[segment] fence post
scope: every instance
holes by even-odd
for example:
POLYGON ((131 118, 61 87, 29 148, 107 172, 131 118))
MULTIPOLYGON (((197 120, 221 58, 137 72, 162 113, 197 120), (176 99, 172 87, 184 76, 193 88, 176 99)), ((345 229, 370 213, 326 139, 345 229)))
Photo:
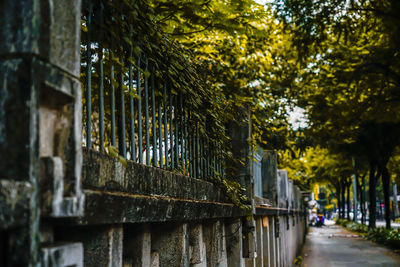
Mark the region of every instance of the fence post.
MULTIPOLYGON (((70 1, 56 0, 47 1, 33 0, 27 1, 3 0, 0 12, 0 75, 1 93, 0 106, 0 152, 4 155, 0 163, 1 190, 0 203, 0 230, 9 232, 6 251, 9 256, 6 263, 0 251, 0 265, 17 266, 40 266, 40 248, 47 256, 55 251, 40 247, 39 229, 41 216, 53 217, 78 215, 82 213, 83 199, 80 184, 82 154, 81 147, 81 123, 82 109, 80 79, 80 38, 81 0, 70 1), (12 199, 17 202, 11 205, 5 199, 12 199), (17 192, 17 196, 6 195, 17 192), (39 197, 47 195, 45 199, 39 197)), ((81 246, 65 246, 58 249, 57 254, 72 248, 76 252, 81 246)))

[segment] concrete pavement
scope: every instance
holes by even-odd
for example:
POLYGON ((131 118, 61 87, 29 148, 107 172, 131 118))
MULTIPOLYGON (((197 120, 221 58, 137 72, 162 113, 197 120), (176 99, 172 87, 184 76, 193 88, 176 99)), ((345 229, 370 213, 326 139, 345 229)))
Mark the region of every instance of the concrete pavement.
POLYGON ((310 227, 309 232, 306 239, 306 243, 303 252, 303 267, 331 267, 348 266, 355 267, 375 266, 400 267, 400 256, 391 250, 378 245, 372 242, 359 237, 354 237, 354 234, 341 227, 334 225, 331 225, 320 228, 310 227))

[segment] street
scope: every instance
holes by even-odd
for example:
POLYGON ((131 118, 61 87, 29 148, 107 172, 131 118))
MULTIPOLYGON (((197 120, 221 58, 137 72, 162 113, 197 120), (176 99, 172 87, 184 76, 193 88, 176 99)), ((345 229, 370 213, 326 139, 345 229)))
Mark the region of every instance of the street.
POLYGON ((400 256, 396 254, 391 250, 364 239, 336 225, 328 225, 320 228, 312 227, 309 228, 309 232, 306 239, 306 243, 302 253, 304 267, 317 267, 321 266, 325 267, 346 266, 358 266, 362 267, 369 266, 400 266, 400 256))

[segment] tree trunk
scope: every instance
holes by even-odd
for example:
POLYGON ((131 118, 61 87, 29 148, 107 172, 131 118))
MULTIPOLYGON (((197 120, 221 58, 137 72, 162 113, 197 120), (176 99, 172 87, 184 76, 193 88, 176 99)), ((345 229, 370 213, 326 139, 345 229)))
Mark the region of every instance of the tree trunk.
POLYGON ((347 183, 346 185, 347 193, 347 211, 346 215, 348 220, 350 220, 350 189, 351 183, 347 183))
POLYGON ((375 165, 372 163, 370 163, 369 184, 369 227, 370 229, 375 228, 376 228, 376 182, 375 169, 375 165))
POLYGON ((341 201, 341 189, 340 182, 339 184, 336 188, 337 201, 338 205, 338 215, 339 219, 342 219, 341 212, 342 212, 341 201))
MULTIPOLYGON (((359 176, 357 174, 356 176, 356 187, 357 197, 356 195, 357 203, 359 203, 360 205, 360 213, 362 208, 361 206, 361 194, 362 190, 361 189, 361 185, 359 180, 359 176)), ((355 220, 353 221, 357 221, 357 207, 354 208, 355 212, 354 211, 355 215, 353 219, 355 220)))
POLYGON ((343 181, 341 181, 342 191, 341 189, 342 196, 341 194, 342 200, 341 202, 342 206, 342 216, 341 216, 343 220, 345 217, 345 187, 346 189, 345 182, 343 181))
POLYGON ((386 228, 389 229, 391 228, 391 220, 390 201, 390 174, 385 164, 384 166, 382 166, 380 171, 382 175, 382 181, 384 197, 385 209, 385 215, 384 215, 386 223, 386 228))
POLYGON ((361 178, 361 193, 360 198, 361 216, 361 220, 362 224, 364 224, 366 223, 366 219, 365 217, 366 213, 365 206, 365 173, 361 178))

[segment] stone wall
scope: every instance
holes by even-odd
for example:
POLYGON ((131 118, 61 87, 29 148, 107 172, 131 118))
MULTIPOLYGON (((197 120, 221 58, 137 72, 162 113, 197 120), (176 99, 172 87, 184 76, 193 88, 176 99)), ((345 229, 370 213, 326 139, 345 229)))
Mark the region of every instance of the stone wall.
POLYGON ((251 135, 249 123, 238 126, 234 140, 235 155, 249 158, 243 168, 236 169, 238 180, 246 188, 253 214, 248 214, 232 204, 221 189, 209 182, 180 175, 160 169, 131 162, 125 166, 118 160, 103 153, 82 148, 82 107, 80 81, 80 0, 3 0, 0 7, 0 151, 3 156, 0 162, 0 266, 230 266, 290 266, 304 239, 307 224, 300 191, 282 176, 277 176, 275 152, 265 152, 261 163, 263 196, 254 197, 252 171, 251 149, 246 140, 251 135))

